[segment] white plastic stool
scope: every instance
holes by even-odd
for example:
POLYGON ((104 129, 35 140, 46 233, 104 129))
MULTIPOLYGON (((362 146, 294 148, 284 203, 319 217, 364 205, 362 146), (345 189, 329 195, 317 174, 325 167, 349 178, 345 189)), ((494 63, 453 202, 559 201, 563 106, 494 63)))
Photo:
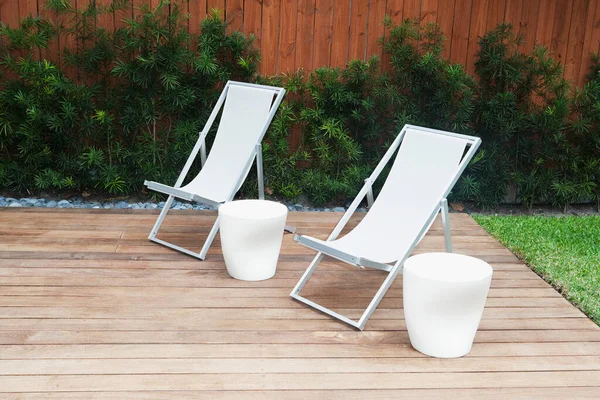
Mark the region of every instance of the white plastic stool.
POLYGON ((220 232, 221 244, 224 258, 229 275, 237 279, 249 281, 256 281, 268 279, 274 276, 281 246, 288 209, 282 204, 270 201, 260 200, 242 200, 225 203, 219 207, 220 232))
POLYGON ((426 253, 411 257, 405 261, 403 272, 403 296, 405 318, 411 344, 417 350, 429 356, 443 358, 452 358, 464 356, 470 352, 475 335, 482 316, 493 273, 491 266, 482 260, 473 257, 451 253, 426 253))

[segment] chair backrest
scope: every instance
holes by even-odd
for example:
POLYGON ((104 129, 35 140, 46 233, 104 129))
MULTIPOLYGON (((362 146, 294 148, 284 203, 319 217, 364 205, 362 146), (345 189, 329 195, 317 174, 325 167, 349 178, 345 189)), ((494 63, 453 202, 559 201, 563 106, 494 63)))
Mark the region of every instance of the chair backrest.
POLYGON ((393 262, 403 258, 412 245, 417 240, 422 229, 443 198, 449 193, 462 170, 462 165, 470 160, 464 159, 466 146, 473 143, 467 136, 411 127, 404 128, 405 133, 394 162, 380 193, 369 211, 355 229, 337 241, 336 247, 342 247, 371 260, 384 263, 393 262))
POLYGON ((271 109, 279 105, 273 102, 275 96, 283 89, 247 84, 241 85, 230 82, 227 86, 227 91, 222 113, 214 142, 203 167, 198 175, 182 189, 208 199, 219 202, 227 201, 233 190, 237 191, 245 176, 241 176, 245 171, 249 158, 255 150, 256 145, 260 143, 272 118, 271 109))

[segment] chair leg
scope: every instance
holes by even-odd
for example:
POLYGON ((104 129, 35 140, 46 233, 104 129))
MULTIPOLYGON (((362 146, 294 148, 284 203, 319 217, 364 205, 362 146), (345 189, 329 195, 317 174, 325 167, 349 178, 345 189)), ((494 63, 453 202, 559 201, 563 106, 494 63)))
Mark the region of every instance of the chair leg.
POLYGON ((214 240, 219 229, 219 217, 217 217, 217 218, 202 248, 202 249, 199 254, 199 259, 200 257, 203 261, 204 260, 208 251, 214 240))
POLYGON ((387 292, 394 281, 396 277, 402 270, 403 262, 397 262, 391 270, 381 286, 361 317, 358 322, 358 329, 363 330, 366 324, 373 313, 376 309, 387 292))
POLYGON ((200 253, 196 253, 190 250, 181 247, 156 237, 161 226, 169 210, 171 205, 174 200, 174 196, 170 196, 166 202, 148 237, 148 239, 154 242, 199 259, 204 260, 209 249, 219 229, 219 217, 215 222, 204 244, 200 253))
POLYGON ((448 203, 446 199, 442 199, 440 203, 441 215, 443 229, 444 235, 445 246, 446 252, 451 253, 452 251, 452 247, 451 234, 449 216, 448 203))
POLYGON ((261 144, 256 144, 256 164, 257 168, 258 190, 258 194, 259 200, 264 200, 265 196, 264 195, 264 180, 263 165, 262 148, 261 144))
POLYGON ((157 234, 174 200, 174 196, 169 196, 154 225, 148 237, 151 240, 156 237, 157 234))
POLYGON ((353 320, 310 300, 300 295, 300 292, 308 281, 324 257, 322 253, 318 253, 290 294, 292 298, 305 304, 314 309, 324 313, 356 328, 360 329, 357 322, 353 320))
POLYGON ((324 257, 324 255, 319 252, 315 257, 294 288, 290 294, 290 296, 294 296, 294 295, 299 293, 308 281, 324 257))
POLYGON ((324 257, 323 253, 318 253, 290 294, 291 297, 315 309, 333 317, 362 331, 368 320, 377 307, 398 274, 402 269, 402 263, 398 262, 389 273, 386 279, 365 311, 358 322, 351 319, 301 296, 300 292, 308 281, 324 257))

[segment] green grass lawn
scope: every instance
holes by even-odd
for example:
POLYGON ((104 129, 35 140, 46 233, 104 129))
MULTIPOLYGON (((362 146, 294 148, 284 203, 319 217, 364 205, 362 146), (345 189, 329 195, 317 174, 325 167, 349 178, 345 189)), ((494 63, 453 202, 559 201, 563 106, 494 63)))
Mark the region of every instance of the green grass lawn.
POLYGON ((564 296, 600 325, 600 216, 560 217, 525 216, 499 216, 473 215, 474 219, 496 238, 524 261, 548 282, 561 291, 564 296))

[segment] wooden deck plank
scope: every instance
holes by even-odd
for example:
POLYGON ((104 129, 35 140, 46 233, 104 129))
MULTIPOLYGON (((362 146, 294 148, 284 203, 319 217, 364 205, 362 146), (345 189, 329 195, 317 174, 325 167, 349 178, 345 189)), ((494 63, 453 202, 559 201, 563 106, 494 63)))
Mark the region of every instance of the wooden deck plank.
MULTIPOLYGON (((591 387, 571 388, 526 388, 430 389, 372 390, 317 390, 285 391, 285 398, 291 400, 321 399, 346 400, 362 400, 366 398, 374 400, 381 400, 415 398, 424 399, 457 398, 469 400, 489 399, 494 400, 519 399, 558 399, 562 400, 566 398, 597 399, 597 388, 591 387)), ((73 392, 43 393, 44 399, 52 400, 75 399, 80 400, 83 396, 87 399, 112 400, 121 400, 125 398, 135 400, 170 400, 174 399, 193 400, 204 397, 215 400, 236 400, 243 398, 266 400, 279 400, 283 397, 281 391, 209 391, 183 390, 154 392, 148 391, 122 391, 116 392, 107 390, 100 392, 73 392)), ((41 393, 22 393, 18 398, 22 400, 39 399, 41 393)))
MULTIPOLYGON (((482 320, 471 354, 461 359, 445 360, 426 357, 411 348, 403 316, 401 278, 397 279, 362 333, 292 301, 288 293, 315 254, 293 242, 292 235, 285 235, 276 277, 265 282, 240 282, 227 276, 218 239, 203 263, 147 241, 146 237, 158 211, 134 210, 88 210, 0 209, 0 398, 94 399, 245 398, 303 398, 385 399, 405 397, 436 398, 596 398, 600 384, 600 329, 465 214, 450 214, 455 251, 477 256, 491 263, 495 273, 482 320)), ((385 275, 380 272, 358 270, 328 259, 302 293, 353 317, 359 316, 385 275)), ((168 239, 190 247, 200 243, 215 217, 215 212, 178 211, 170 214, 161 233, 168 239)), ((323 238, 342 215, 338 213, 290 213, 287 221, 303 233, 323 238)), ((414 253, 443 250, 443 233, 438 220, 414 253)), ((352 218, 349 229, 359 223, 362 214, 352 218)))
POLYGON ((597 387, 600 377, 600 371, 573 371, 531 372, 489 372, 421 373, 417 374, 403 373, 365 373, 348 375, 336 373, 320 374, 313 373, 305 374, 154 374, 132 375, 62 375, 0 376, 0 386, 6 393, 21 392, 25 386, 30 391, 44 392, 71 391, 101 391, 109 387, 119 390, 168 390, 172 387, 185 387, 191 390, 239 390, 243 391, 262 390, 302 390, 308 388, 319 390, 366 389, 494 388, 511 387, 515 388, 556 387, 597 387))
POLYGON ((276 359, 262 358, 250 359, 246 358, 220 359, 170 358, 157 359, 152 362, 136 359, 126 359, 112 360, 108 359, 26 360, 0 360, 0 374, 9 376, 20 375, 45 375, 47 371, 52 371, 54 375, 94 375, 165 374, 212 374, 313 373, 417 373, 466 372, 507 372, 585 370, 593 371, 598 370, 599 356, 577 356, 569 363, 565 363, 562 357, 512 357, 445 359, 421 358, 417 359, 403 358, 363 358, 323 359, 316 363, 312 358, 276 359))
MULTIPOLYGON (((316 330, 308 332, 299 330, 285 331, 270 331, 266 330, 248 331, 163 331, 129 331, 125 330, 99 331, 36 330, 4 331, 0 332, 0 345, 30 344, 36 345, 107 344, 200 344, 205 343, 220 344, 236 342, 242 344, 338 344, 342 345, 361 344, 408 344, 409 340, 406 328, 398 325, 394 331, 376 331, 369 327, 369 332, 316 330)), ((553 325, 545 326, 541 324, 535 329, 525 329, 497 330, 486 330, 486 322, 477 333, 474 343, 548 343, 585 341, 590 342, 600 342, 600 334, 583 319, 578 319, 575 324, 570 320, 568 329, 552 329, 553 325)), ((556 321, 564 327, 564 321, 556 319, 542 322, 556 321)), ((511 319, 499 322, 512 323, 511 319)))

